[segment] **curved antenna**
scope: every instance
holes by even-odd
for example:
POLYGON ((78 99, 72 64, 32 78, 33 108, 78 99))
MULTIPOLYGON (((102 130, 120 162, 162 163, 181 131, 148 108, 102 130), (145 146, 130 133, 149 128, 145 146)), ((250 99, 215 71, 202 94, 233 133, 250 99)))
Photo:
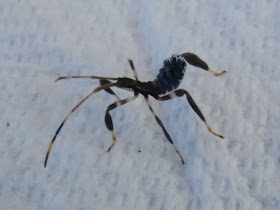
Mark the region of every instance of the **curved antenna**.
POLYGON ((75 110, 81 105, 90 97, 95 93, 96 93, 104 89, 109 88, 115 85, 115 83, 111 83, 104 85, 100 86, 95 89, 88 95, 77 104, 68 114, 62 122, 58 129, 57 130, 48 148, 45 159, 44 166, 45 167, 46 167, 49 155, 55 140, 60 131, 64 124, 75 110))
POLYGON ((91 76, 63 76, 65 77, 60 77, 55 80, 55 82, 56 82, 63 79, 67 79, 80 78, 96 79, 100 79, 111 80, 118 80, 118 78, 107 77, 91 76))

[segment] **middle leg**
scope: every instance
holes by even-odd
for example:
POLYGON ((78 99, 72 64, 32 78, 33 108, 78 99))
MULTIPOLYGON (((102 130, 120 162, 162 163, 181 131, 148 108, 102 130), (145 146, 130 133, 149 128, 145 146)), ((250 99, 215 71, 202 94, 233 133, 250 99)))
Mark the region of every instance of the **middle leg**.
POLYGON ((112 138, 113 142, 110 146, 107 151, 108 152, 112 149, 116 142, 116 136, 114 132, 113 125, 112 117, 111 116, 109 112, 117 107, 125 104, 136 99, 138 95, 139 94, 135 92, 133 97, 132 97, 125 99, 117 101, 110 105, 108 107, 106 111, 105 118, 105 123, 108 130, 111 131, 112 135, 112 138))

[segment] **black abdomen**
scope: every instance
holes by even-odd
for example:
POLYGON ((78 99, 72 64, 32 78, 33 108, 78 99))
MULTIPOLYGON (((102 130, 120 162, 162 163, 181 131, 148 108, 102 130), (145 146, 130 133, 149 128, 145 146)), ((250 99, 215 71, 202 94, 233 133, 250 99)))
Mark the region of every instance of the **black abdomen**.
POLYGON ((178 88, 184 76, 185 71, 186 67, 186 62, 185 60, 182 56, 178 55, 173 55, 169 58, 164 60, 163 65, 164 66, 160 69, 156 79, 153 82, 154 87, 157 89, 159 95, 164 94, 178 88))

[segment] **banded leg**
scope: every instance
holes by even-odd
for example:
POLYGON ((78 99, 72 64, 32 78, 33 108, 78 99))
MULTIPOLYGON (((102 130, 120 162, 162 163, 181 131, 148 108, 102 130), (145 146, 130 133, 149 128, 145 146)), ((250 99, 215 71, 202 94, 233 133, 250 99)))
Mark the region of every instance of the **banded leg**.
POLYGON ((106 126, 108 129, 112 134, 112 138, 113 142, 110 146, 107 151, 108 152, 112 149, 116 142, 116 136, 113 129, 113 125, 112 118, 109 112, 119 106, 123 105, 136 99, 138 95, 138 93, 135 93, 134 96, 129 98, 117 101, 110 105, 108 107, 106 111, 105 118, 105 122, 106 126))
MULTIPOLYGON (((109 83, 111 82, 107 80, 117 80, 117 78, 106 77, 92 76, 62 76, 64 77, 60 77, 55 80, 55 82, 56 82, 63 79, 78 79, 76 78, 80 79, 82 78, 93 79, 99 79, 100 85, 104 85, 109 83)), ((117 100, 121 100, 120 99, 111 89, 112 88, 106 88, 108 89, 103 89, 107 92, 111 94, 116 96, 117 100)))
POLYGON ((132 60, 130 59, 128 60, 132 70, 135 78, 136 80, 137 82, 138 80, 138 78, 137 73, 132 60))
POLYGON ((201 68, 207 71, 208 71, 216 76, 219 76, 227 72, 225 71, 221 71, 223 72, 218 73, 212 70, 208 67, 207 63, 202 60, 196 55, 192 53, 184 53, 180 56, 183 56, 186 61, 190 64, 197 67, 201 68))
POLYGON ((163 124, 156 114, 151 106, 149 101, 149 97, 147 96, 145 96, 145 99, 147 104, 149 108, 156 120, 159 125, 162 129, 165 135, 168 140, 173 146, 176 152, 179 156, 181 160, 182 164, 185 164, 184 160, 182 156, 176 146, 168 133, 165 128, 163 124))
POLYGON ((57 130, 48 148, 45 159, 44 166, 45 167, 46 167, 50 151, 51 151, 53 145, 55 140, 61 129, 65 123, 74 111, 81 105, 90 97, 95 93, 96 93, 104 89, 110 88, 111 87, 115 85, 114 83, 109 83, 111 84, 105 84, 107 85, 100 86, 95 89, 88 95, 77 104, 68 114, 62 122, 58 129, 57 130))
POLYGON ((212 130, 208 124, 205 118, 199 109, 195 102, 191 96, 187 91, 182 89, 179 89, 167 95, 161 97, 157 97, 154 99, 161 101, 169 100, 173 98, 179 97, 183 97, 181 96, 186 95, 186 97, 189 103, 193 110, 197 113, 200 118, 205 124, 209 132, 213 134, 218 137, 223 138, 221 139, 225 138, 223 136, 212 131, 212 130))

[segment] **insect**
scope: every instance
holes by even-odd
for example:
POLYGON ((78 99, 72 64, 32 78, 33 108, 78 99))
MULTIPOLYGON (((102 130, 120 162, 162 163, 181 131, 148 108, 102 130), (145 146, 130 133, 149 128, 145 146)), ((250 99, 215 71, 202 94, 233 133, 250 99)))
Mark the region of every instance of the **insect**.
POLYGON ((55 80, 55 82, 64 79, 81 78, 98 79, 100 83, 100 86, 96 88, 76 105, 67 115, 58 128, 52 140, 51 141, 46 154, 44 165, 46 167, 49 155, 55 140, 61 129, 73 112, 89 98, 94 94, 102 90, 103 90, 117 98, 115 102, 108 106, 105 115, 105 124, 108 130, 111 132, 113 141, 107 151, 109 152, 114 146, 116 142, 116 136, 114 132, 113 123, 110 111, 116 108, 134 100, 138 97, 139 93, 144 96, 146 103, 160 127, 161 127, 166 137, 174 148, 181 160, 182 164, 186 164, 183 158, 163 124, 152 108, 149 99, 149 95, 159 101, 164 101, 179 97, 186 96, 187 100, 192 108, 205 124, 209 132, 223 139, 223 136, 212 131, 205 118, 189 93, 183 89, 177 89, 183 78, 186 68, 187 63, 207 71, 217 76, 223 75, 226 71, 218 73, 210 69, 207 64, 196 55, 192 53, 184 53, 180 55, 173 55, 163 61, 163 65, 159 72, 156 79, 152 81, 144 82, 139 81, 138 78, 137 73, 132 60, 128 60, 134 75, 134 79, 123 77, 114 78, 110 77, 88 76, 70 76, 60 77, 55 80), (115 87, 134 92, 134 96, 124 99, 120 99, 111 88, 115 87))

